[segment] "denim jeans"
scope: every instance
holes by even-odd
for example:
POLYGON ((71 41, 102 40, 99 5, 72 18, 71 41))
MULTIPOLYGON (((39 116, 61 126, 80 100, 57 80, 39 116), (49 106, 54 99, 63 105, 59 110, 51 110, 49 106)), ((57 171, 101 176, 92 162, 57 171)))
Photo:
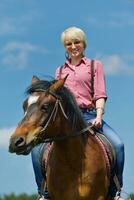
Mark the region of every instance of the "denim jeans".
POLYGON ((41 190, 42 186, 42 182, 44 178, 42 171, 41 164, 41 154, 44 148, 44 144, 45 145, 47 144, 42 143, 33 148, 31 154, 33 167, 35 176, 36 184, 37 184, 38 194, 42 195, 46 198, 50 197, 49 196, 47 189, 46 187, 45 191, 43 191, 43 195, 41 190))
MULTIPOLYGON (((123 185, 123 177, 124 159, 124 145, 120 138, 119 137, 111 127, 104 121, 102 121, 102 125, 101 129, 105 135, 113 145, 114 146, 117 157, 115 167, 116 175, 117 175, 121 188, 123 185)), ((39 144, 38 146, 34 147, 31 153, 32 157, 32 161, 35 175, 35 179, 37 184, 38 190, 39 195, 41 191, 41 184, 43 179, 43 175, 42 173, 39 159, 41 150, 42 150, 44 144, 39 144)), ((81 109, 83 116, 84 119, 88 122, 92 122, 92 120, 96 117, 96 113, 88 110, 89 109, 81 109)), ((115 197, 117 190, 115 186, 115 185, 111 185, 110 188, 110 194, 115 197)), ((46 197, 48 195, 46 190, 43 195, 46 197)))

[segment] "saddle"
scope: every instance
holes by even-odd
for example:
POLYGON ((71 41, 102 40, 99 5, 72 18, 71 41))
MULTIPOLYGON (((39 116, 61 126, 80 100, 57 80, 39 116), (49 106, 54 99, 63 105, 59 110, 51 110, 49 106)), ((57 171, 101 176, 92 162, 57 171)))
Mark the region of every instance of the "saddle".
POLYGON ((107 167, 107 172, 110 182, 110 183, 114 184, 117 189, 117 191, 121 191, 121 187, 119 181, 115 172, 116 153, 114 148, 112 144, 109 140, 104 134, 104 133, 99 130, 94 128, 95 127, 91 127, 90 131, 94 136, 97 142, 100 146, 102 150, 105 157, 105 159, 107 167))
MULTIPOLYGON (((116 155, 115 150, 112 144, 104 134, 99 130, 94 128, 95 127, 90 127, 90 123, 89 126, 89 130, 90 134, 92 134, 96 141, 99 145, 100 146, 105 158, 107 169, 107 174, 109 178, 109 186, 112 181, 119 192, 121 189, 120 184, 117 177, 115 173, 115 167, 116 155)), ((46 173, 47 165, 50 153, 52 149, 53 143, 44 143, 44 145, 40 153, 40 163, 42 171, 43 176, 44 174, 45 179, 43 180, 42 187, 42 191, 44 191, 44 189, 46 186, 46 173)))

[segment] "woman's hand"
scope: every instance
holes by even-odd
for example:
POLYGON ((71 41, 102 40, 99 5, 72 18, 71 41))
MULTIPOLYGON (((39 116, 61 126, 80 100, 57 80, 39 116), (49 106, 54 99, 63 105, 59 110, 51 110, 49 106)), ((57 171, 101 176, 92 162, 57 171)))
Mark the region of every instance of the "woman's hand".
POLYGON ((95 128, 101 128, 102 124, 102 117, 104 112, 105 100, 104 98, 101 98, 97 100, 96 103, 96 117, 93 121, 92 123, 95 128))
POLYGON ((94 127, 98 129, 101 128, 102 124, 102 117, 96 117, 93 121, 92 123, 94 127))

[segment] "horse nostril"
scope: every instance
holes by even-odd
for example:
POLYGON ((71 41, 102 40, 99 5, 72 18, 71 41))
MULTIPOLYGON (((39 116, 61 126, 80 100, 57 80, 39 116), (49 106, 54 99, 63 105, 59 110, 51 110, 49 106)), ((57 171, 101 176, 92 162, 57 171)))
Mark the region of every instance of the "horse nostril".
POLYGON ((23 137, 17 137, 14 143, 14 144, 16 147, 20 147, 24 145, 25 143, 25 141, 23 137))

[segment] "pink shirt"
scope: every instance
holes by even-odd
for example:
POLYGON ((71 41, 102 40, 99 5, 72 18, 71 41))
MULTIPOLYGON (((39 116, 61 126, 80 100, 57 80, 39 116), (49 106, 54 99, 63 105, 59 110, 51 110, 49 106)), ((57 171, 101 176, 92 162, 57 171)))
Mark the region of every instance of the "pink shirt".
MULTIPOLYGON (((66 87, 70 89, 70 90, 73 94, 74 95, 79 106, 83 108, 87 108, 90 107, 91 101, 91 67, 90 69, 91 64, 91 60, 85 57, 83 57, 79 65, 75 66, 72 65, 69 60, 66 61, 62 69, 61 78, 64 78, 68 73, 69 75, 66 80, 65 85, 66 87)), ((102 65, 100 61, 96 60, 94 62, 94 99, 95 101, 100 98, 107 98, 105 86, 105 78, 102 65)), ((56 71, 56 79, 60 79, 60 67, 58 67, 56 71)))

